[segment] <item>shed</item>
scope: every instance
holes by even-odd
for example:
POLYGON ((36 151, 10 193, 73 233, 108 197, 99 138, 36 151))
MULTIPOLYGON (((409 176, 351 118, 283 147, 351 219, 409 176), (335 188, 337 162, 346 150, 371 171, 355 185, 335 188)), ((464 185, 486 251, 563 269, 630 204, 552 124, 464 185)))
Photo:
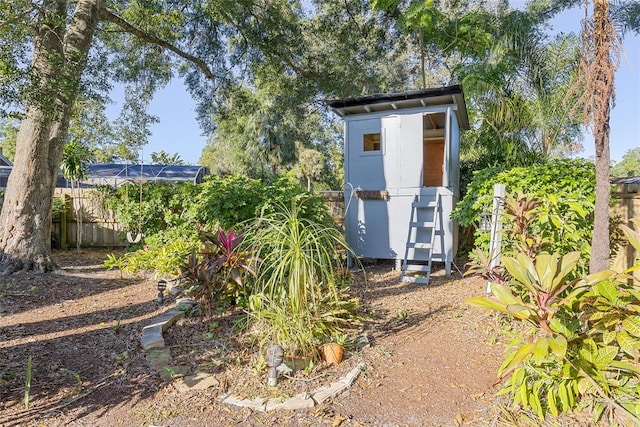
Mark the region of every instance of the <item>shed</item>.
POLYGON ((432 260, 443 262, 448 275, 457 249, 457 224, 449 217, 459 198, 459 152, 461 131, 470 128, 462 86, 456 85, 401 93, 379 94, 329 101, 328 105, 344 120, 345 220, 346 239, 358 257, 396 260, 396 267, 402 270, 402 280, 428 283, 432 260))

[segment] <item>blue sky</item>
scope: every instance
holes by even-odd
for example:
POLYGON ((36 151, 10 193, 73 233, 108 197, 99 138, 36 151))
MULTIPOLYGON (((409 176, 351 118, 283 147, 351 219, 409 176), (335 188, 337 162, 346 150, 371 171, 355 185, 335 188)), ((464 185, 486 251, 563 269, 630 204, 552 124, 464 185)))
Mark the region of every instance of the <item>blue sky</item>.
MULTIPOLYGON (((159 117, 161 122, 151 127, 152 134, 147 145, 141 153, 145 163, 150 162, 150 153, 163 150, 171 154, 178 152, 185 162, 196 164, 206 143, 206 137, 202 136, 199 126, 195 118, 194 103, 180 80, 174 80, 170 85, 156 95, 149 108, 149 112, 159 117)), ((619 162, 627 150, 640 146, 640 37, 627 36, 623 41, 625 53, 616 76, 616 107, 612 110, 611 123, 611 159, 619 162)), ((579 31, 584 12, 582 7, 561 13, 552 23, 554 32, 564 32, 579 31)), ((593 157, 593 138, 589 133, 584 140, 585 151, 579 157, 593 157)), ((122 94, 112 93, 113 99, 122 99, 122 94)), ((114 106, 110 111, 114 112, 118 107, 114 106)))

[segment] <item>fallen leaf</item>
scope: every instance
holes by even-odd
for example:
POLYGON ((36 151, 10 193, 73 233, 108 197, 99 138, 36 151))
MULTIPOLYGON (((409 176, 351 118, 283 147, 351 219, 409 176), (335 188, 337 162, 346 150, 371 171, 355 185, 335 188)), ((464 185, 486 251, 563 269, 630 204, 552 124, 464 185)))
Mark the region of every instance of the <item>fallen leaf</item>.
POLYGON ((405 392, 413 388, 413 386, 414 385, 410 384, 409 385, 402 389, 400 390, 403 392, 405 392))
POLYGON ((339 427, 347 418, 342 416, 338 416, 334 418, 332 425, 332 427, 339 427))

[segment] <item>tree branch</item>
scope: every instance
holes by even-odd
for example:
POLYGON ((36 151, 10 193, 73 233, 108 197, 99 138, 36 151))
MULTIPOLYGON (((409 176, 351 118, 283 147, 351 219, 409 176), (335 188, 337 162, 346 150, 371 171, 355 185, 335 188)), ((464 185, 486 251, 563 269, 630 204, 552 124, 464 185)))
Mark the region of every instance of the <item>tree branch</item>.
POLYGON ((214 74, 204 61, 180 49, 172 44, 153 35, 146 33, 128 22, 124 19, 116 15, 112 12, 105 8, 102 9, 101 18, 118 26, 125 30, 125 31, 138 37, 150 43, 152 43, 167 49, 176 54, 184 59, 193 63, 201 70, 208 79, 214 79, 214 74))

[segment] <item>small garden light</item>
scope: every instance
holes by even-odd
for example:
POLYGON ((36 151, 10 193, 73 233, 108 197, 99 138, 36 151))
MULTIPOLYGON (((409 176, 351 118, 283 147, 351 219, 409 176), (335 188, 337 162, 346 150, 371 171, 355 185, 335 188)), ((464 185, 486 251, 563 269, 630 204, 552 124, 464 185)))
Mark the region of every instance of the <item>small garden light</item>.
POLYGON ((479 222, 479 227, 480 231, 487 232, 491 231, 491 221, 490 212, 486 209, 484 209, 481 215, 479 222))
POLYGON ((161 280, 157 282, 158 295, 157 299, 159 304, 162 304, 164 300, 164 292, 167 287, 167 283, 165 280, 161 280))
POLYGON ((278 345, 272 345, 267 349, 266 354, 266 362, 269 367, 268 376, 268 385, 272 387, 277 385, 277 367, 281 365, 284 359, 284 351, 282 347, 278 345))

